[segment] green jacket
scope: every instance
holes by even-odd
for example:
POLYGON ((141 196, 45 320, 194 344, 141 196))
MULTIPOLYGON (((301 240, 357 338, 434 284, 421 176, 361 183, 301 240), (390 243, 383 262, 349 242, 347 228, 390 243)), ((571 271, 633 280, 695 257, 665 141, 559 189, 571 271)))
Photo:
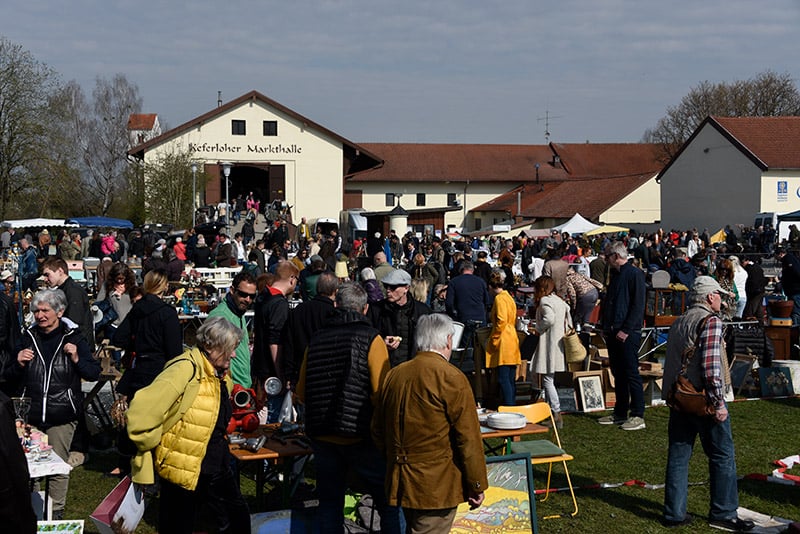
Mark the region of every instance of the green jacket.
POLYGON ((251 355, 249 345, 250 342, 246 320, 244 316, 239 317, 230 307, 228 304, 229 295, 222 302, 209 312, 209 317, 221 316, 243 331, 243 336, 235 351, 236 357, 231 360, 230 367, 230 373, 234 383, 239 384, 243 387, 250 388, 252 383, 251 372, 251 355))

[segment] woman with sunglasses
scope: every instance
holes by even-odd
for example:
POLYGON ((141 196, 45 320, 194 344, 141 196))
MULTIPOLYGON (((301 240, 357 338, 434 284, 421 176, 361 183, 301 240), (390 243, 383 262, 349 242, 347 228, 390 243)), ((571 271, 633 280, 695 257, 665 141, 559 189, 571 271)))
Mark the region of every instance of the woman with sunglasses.
MULTIPOLYGON (((168 288, 167 274, 160 269, 146 273, 143 284, 144 296, 132 306, 130 311, 113 336, 113 344, 127 350, 125 371, 117 386, 118 399, 115 403, 116 413, 123 414, 137 391, 151 384, 167 362, 183 352, 182 329, 175 309, 161 299, 168 288)), ((120 475, 129 470, 129 459, 137 452, 123 428, 119 435, 117 446, 121 456, 118 470, 112 471, 111 475, 120 475)))
POLYGON ((124 263, 120 262, 116 262, 111 268, 105 282, 98 293, 96 301, 101 301, 108 300, 111 306, 117 315, 117 318, 105 327, 106 338, 112 338, 114 332, 124 320, 132 308, 133 302, 131 298, 131 292, 136 286, 136 281, 134 272, 124 263))

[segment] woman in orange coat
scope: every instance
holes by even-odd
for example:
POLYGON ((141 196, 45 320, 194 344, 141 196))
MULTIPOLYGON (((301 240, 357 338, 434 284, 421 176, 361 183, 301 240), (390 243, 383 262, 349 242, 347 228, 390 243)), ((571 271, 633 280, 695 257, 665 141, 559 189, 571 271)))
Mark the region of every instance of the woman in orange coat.
POLYGON ((498 383, 501 389, 502 405, 511 406, 516 405, 516 370, 521 361, 519 338, 515 327, 517 315, 517 309, 516 304, 510 294, 504 289, 506 274, 500 270, 494 270, 491 274, 489 281, 489 289, 495 296, 490 316, 492 328, 485 350, 486 368, 497 368, 498 383))

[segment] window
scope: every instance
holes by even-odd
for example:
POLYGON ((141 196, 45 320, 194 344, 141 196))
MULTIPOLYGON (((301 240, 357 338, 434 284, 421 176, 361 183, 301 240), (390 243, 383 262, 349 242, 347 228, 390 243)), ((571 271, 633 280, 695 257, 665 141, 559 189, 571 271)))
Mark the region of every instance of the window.
POLYGON ((395 197, 394 193, 386 193, 385 196, 385 206, 390 207, 394 207, 395 203, 395 197))
POLYGON ((232 135, 246 135, 246 120, 232 120, 232 135))
POLYGON ((482 226, 482 219, 478 218, 475 218, 474 221, 474 229, 476 230, 480 230, 482 226))
POLYGON ((447 193, 447 205, 450 206, 456 206, 457 202, 456 193, 447 193))
POLYGON ((278 136, 277 129, 277 121, 263 121, 263 136, 278 136))
POLYGON ((419 206, 425 206, 426 204, 426 194, 424 193, 417 193, 416 196, 416 205, 419 206))

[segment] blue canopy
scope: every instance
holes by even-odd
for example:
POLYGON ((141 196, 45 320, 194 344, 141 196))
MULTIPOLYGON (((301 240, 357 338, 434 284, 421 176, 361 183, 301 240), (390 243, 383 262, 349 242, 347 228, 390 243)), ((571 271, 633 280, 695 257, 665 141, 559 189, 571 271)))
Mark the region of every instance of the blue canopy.
POLYGON ((83 227, 102 227, 124 229, 133 229, 133 223, 127 220, 98 216, 94 216, 92 217, 86 217, 72 218, 67 220, 68 223, 76 223, 83 227))

